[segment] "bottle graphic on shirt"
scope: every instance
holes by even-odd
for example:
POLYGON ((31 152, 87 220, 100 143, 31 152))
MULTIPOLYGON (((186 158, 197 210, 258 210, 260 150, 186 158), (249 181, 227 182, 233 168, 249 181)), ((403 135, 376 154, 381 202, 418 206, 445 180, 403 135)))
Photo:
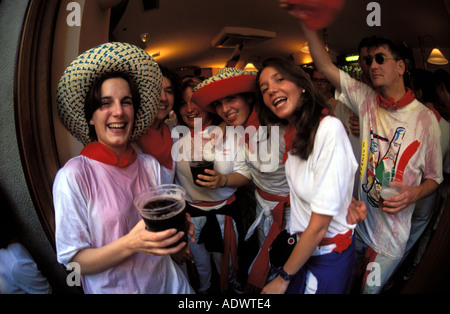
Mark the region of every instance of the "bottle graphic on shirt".
MULTIPOLYGON (((381 158, 381 162, 375 166, 375 173, 371 173, 370 182, 369 179, 369 171, 373 171, 372 170, 369 165, 367 179, 368 177, 367 184, 371 184, 370 188, 367 190, 369 202, 374 206, 378 206, 378 201, 380 197, 381 184, 384 171, 391 169, 391 177, 395 176, 395 169, 400 149, 405 133, 405 128, 401 127, 398 127, 390 143, 387 151, 385 155, 381 158)), ((366 188, 368 187, 366 184, 366 188)))
POLYGON ((378 145, 374 139, 372 137, 368 162, 366 179, 366 183, 362 185, 362 186, 364 192, 369 193, 373 185, 375 179, 376 171, 376 170, 378 163, 379 150, 378 145))

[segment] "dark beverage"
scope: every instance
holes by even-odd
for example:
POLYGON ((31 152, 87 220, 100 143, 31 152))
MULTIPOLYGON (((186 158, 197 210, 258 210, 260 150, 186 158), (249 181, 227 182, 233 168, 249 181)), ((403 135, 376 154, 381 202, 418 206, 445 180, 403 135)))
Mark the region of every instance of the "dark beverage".
POLYGON ((200 174, 207 175, 204 170, 207 169, 213 170, 214 166, 214 161, 193 161, 191 162, 190 163, 190 168, 194 184, 198 186, 202 186, 201 185, 196 183, 196 179, 200 179, 197 176, 200 174))
POLYGON ((178 242, 168 247, 175 247, 181 242, 188 242, 187 234, 188 232, 187 228, 188 226, 186 216, 184 209, 184 199, 182 207, 179 199, 168 197, 166 194, 165 196, 157 197, 149 201, 142 210, 142 216, 146 225, 146 229, 153 232, 158 232, 174 228, 180 231, 185 232, 185 236, 178 242))

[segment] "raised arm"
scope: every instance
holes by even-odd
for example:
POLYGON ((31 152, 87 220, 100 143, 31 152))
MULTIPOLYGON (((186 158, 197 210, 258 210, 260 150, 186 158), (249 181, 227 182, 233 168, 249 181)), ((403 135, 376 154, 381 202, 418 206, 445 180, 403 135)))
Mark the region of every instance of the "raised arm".
POLYGON ((333 63, 329 55, 329 54, 321 40, 316 31, 312 31, 306 27, 302 21, 303 14, 301 11, 292 9, 282 1, 281 2, 280 6, 288 10, 289 14, 293 16, 299 20, 302 30, 305 36, 309 46, 310 52, 314 62, 315 66, 319 72, 323 74, 333 85, 340 92, 340 77, 339 70, 333 63))

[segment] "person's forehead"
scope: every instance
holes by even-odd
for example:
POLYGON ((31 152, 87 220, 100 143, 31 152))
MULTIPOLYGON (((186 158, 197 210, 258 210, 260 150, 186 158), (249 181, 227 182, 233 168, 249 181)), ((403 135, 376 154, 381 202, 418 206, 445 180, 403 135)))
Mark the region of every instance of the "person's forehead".
POLYGON ((381 53, 388 57, 392 57, 392 55, 387 46, 380 46, 376 47, 369 47, 368 50, 368 54, 370 55, 374 55, 380 53, 381 53))
POLYGON ((318 78, 326 78, 324 75, 317 71, 314 71, 313 73, 313 77, 318 78))

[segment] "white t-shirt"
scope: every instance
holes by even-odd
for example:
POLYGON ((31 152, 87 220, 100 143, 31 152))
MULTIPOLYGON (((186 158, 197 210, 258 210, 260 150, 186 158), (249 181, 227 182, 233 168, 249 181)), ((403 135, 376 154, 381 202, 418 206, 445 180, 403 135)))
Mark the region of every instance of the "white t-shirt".
MULTIPOLYGON (((100 248, 127 234, 142 218, 133 203, 134 197, 146 189, 161 184, 159 163, 150 155, 138 154, 137 160, 126 168, 121 168, 96 161, 83 156, 78 156, 72 159, 58 172, 53 185, 56 225, 56 241, 58 262, 67 265, 78 252, 87 248, 100 248)), ((124 293, 175 294, 194 293, 181 269, 167 256, 150 256, 143 254, 134 254, 122 263, 100 273, 82 276, 83 289, 85 293, 94 294, 124 293)))
MULTIPOLYGON (((221 208, 226 202, 235 192, 237 188, 227 187, 212 189, 195 185, 193 179, 188 159, 191 152, 183 157, 174 155, 185 149, 190 149, 192 141, 191 136, 188 134, 179 139, 174 145, 172 152, 174 160, 176 160, 176 167, 175 182, 185 188, 186 192, 186 201, 191 203, 216 202, 224 200, 224 203, 219 205, 210 207, 198 206, 192 205, 203 210, 209 210, 221 208)), ((222 146, 215 147, 215 151, 214 169, 223 174, 238 173, 250 179, 250 174, 244 159, 238 159, 237 156, 239 149, 237 141, 232 141, 225 139, 222 146)), ((202 132, 209 133, 214 128, 208 128, 202 132)), ((205 135, 208 139, 211 136, 205 135)))
POLYGON ((403 181, 407 186, 419 186, 424 179, 430 179, 439 184, 443 181, 442 170, 442 157, 440 141, 440 129, 434 113, 416 100, 396 111, 384 109, 377 104, 375 91, 367 85, 352 79, 347 73, 340 71, 341 90, 343 102, 359 115, 360 125, 361 153, 359 199, 365 201, 367 208, 367 218, 357 226, 357 232, 361 235, 362 239, 378 253, 393 259, 402 257, 410 232, 410 223, 415 204, 410 205, 396 214, 388 214, 378 209, 379 194, 381 183, 382 170, 392 169, 396 173, 400 170, 404 172, 403 181))
POLYGON ((315 137, 313 151, 306 161, 289 153, 286 163, 286 175, 290 190, 291 215, 290 220, 290 234, 304 232, 309 223, 312 213, 334 216, 324 237, 333 237, 338 234, 346 233, 349 229, 353 229, 356 225, 349 225, 346 220, 347 212, 352 199, 352 193, 355 173, 357 168, 357 164, 347 135, 343 125, 336 117, 328 116, 321 121, 315 137))

